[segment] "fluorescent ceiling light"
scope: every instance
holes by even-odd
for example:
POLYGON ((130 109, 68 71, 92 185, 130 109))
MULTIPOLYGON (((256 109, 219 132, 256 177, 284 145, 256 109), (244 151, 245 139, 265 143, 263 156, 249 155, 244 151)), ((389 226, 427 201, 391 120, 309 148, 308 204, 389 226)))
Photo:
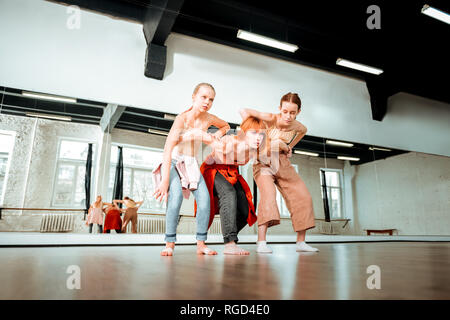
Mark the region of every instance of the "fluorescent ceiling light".
POLYGON ((148 129, 148 132, 151 133, 156 134, 163 135, 167 136, 168 134, 169 133, 164 131, 152 129, 148 129))
POLYGON ((166 119, 175 120, 176 116, 177 115, 165 114, 164 115, 165 120, 166 119))
POLYGON ((326 140, 326 144, 336 145, 340 146, 349 147, 353 147, 353 144, 351 143, 347 143, 338 141, 330 140, 326 140))
POLYGON ((358 161, 361 159, 359 158, 353 157, 341 156, 336 157, 340 160, 347 160, 354 161, 358 161))
POLYGON ((238 30, 237 37, 238 38, 254 42, 268 46, 291 52, 294 52, 300 48, 296 45, 291 44, 283 42, 270 38, 241 30, 238 30))
POLYGON ((369 147, 369 151, 370 150, 374 151, 372 150, 387 151, 392 151, 392 150, 384 148, 374 147, 369 147))
POLYGON ((373 67, 362 64, 357 63, 347 60, 341 58, 337 58, 336 64, 342 66, 358 70, 365 72, 374 74, 378 75, 384 72, 383 71, 383 70, 373 67))
POLYGON ((305 155, 312 156, 316 157, 320 155, 317 153, 308 152, 299 150, 294 150, 294 153, 299 154, 305 155))
POLYGON ((436 19, 446 23, 449 24, 450 24, 450 16, 449 14, 445 12, 434 8, 429 6, 430 5, 424 5, 422 9, 421 8, 421 13, 422 13, 436 19))
POLYGON ((25 96, 41 99, 58 101, 71 103, 75 103, 78 101, 77 100, 73 98, 69 98, 60 96, 52 95, 37 93, 32 92, 22 91, 22 95, 25 96))
POLYGON ((71 117, 67 116, 62 116, 49 114, 37 113, 26 113, 27 116, 43 118, 56 120, 71 121, 71 117))

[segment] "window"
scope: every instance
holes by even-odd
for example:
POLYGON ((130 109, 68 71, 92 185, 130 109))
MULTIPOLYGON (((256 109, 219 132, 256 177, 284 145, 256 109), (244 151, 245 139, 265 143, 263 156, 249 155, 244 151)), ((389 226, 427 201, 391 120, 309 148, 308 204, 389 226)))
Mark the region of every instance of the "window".
POLYGON ((7 177, 9 169, 9 165, 11 156, 13 149, 15 137, 15 132, 0 130, 0 204, 2 204, 4 199, 4 195, 6 190, 7 177))
MULTIPOLYGON (((342 185, 342 170, 336 169, 320 169, 325 171, 325 175, 327 190, 327 195, 329 204, 330 212, 330 219, 338 219, 343 218, 342 191, 343 190, 342 185)), ((319 171, 321 187, 323 185, 322 175, 319 171)), ((321 188, 321 193, 323 198, 323 189, 321 188)))
MULTIPOLYGON (((127 196, 136 201, 144 201, 141 207, 144 210, 155 212, 165 213, 166 206, 165 202, 161 203, 153 197, 154 190, 152 176, 152 171, 162 159, 163 151, 158 149, 131 147, 123 147, 122 151, 123 157, 123 196, 127 196)), ((117 146, 112 146, 111 151, 111 156, 107 199, 104 201, 111 201, 113 196, 113 192, 118 152, 117 146)))
MULTIPOLYGON (((71 140, 60 140, 54 188, 52 204, 53 206, 75 208, 85 208, 85 171, 88 148, 88 142, 75 141, 71 140)), ((94 181, 93 177, 95 176, 95 144, 93 145, 92 166, 91 181, 94 181)), ((93 197, 94 185, 91 183, 91 200, 93 197)))

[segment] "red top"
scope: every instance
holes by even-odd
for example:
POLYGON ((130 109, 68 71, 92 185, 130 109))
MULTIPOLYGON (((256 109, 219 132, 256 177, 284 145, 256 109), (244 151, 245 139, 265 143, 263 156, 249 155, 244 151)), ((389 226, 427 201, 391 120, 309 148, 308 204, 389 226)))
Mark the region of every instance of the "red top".
MULTIPOLYGON (((214 194, 214 180, 217 172, 223 175, 226 179, 229 182, 233 185, 239 181, 245 193, 248 203, 249 211, 247 219, 248 225, 251 226, 257 221, 257 218, 252 200, 252 195, 249 187, 247 183, 244 179, 239 173, 237 165, 215 164, 206 164, 205 162, 201 165, 200 170, 206 183, 210 196, 210 218, 208 226, 208 230, 211 225, 216 214, 219 214, 218 198, 214 194)), ((197 210, 197 205, 194 201, 194 209, 195 213, 194 216, 196 216, 197 210)))
POLYGON ((110 208, 112 209, 106 210, 106 215, 104 225, 104 231, 102 232, 106 233, 107 230, 117 230, 122 228, 122 220, 120 216, 121 213, 122 212, 114 207, 110 208))

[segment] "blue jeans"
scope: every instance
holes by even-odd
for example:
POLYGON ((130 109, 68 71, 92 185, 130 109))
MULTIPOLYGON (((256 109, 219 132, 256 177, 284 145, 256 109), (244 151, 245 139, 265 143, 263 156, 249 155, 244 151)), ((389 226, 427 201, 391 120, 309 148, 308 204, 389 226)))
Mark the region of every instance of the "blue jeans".
MULTIPOLYGON (((166 225, 165 242, 176 242, 176 231, 178 223, 179 213, 183 199, 181 181, 178 173, 175 167, 176 162, 172 160, 170 172, 170 180, 168 194, 168 198, 166 214, 166 225)), ((197 212, 196 216, 197 228, 196 239, 204 242, 207 238, 207 234, 210 215, 210 195, 202 175, 201 174, 197 190, 192 191, 197 203, 197 212)))

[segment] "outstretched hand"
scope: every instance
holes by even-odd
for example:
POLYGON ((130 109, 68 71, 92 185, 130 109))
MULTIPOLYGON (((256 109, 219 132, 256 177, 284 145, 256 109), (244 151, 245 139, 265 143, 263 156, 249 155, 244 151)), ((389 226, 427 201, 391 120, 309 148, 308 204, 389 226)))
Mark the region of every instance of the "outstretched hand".
POLYGON ((292 155, 292 148, 289 146, 288 145, 289 150, 287 154, 287 156, 289 159, 292 155))
POLYGON ((154 197, 160 202, 164 201, 167 202, 168 196, 168 182, 162 181, 158 188, 157 187, 155 191, 153 194, 154 197))

